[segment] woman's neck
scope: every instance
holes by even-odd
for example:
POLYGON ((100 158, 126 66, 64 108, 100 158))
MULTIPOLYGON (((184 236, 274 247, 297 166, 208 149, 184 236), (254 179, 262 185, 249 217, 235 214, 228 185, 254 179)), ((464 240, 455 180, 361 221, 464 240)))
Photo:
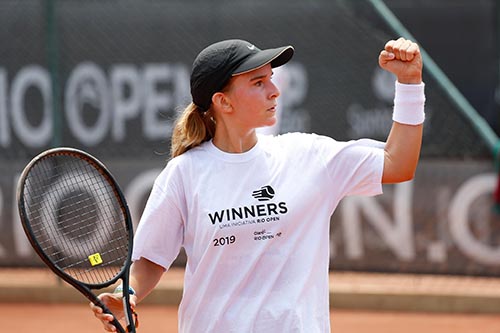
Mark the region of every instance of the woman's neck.
POLYGON ((247 133, 240 133, 236 131, 227 131, 223 129, 221 130, 217 129, 215 136, 213 139, 213 144, 219 149, 225 152, 230 153, 243 153, 248 151, 253 148, 256 144, 258 139, 256 133, 255 129, 253 129, 247 133))

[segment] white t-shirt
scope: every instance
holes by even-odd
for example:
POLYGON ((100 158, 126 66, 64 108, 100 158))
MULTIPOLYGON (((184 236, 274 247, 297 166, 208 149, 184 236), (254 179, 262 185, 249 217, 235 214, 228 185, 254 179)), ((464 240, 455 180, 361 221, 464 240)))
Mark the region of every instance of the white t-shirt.
POLYGON ((260 136, 257 145, 249 151, 241 154, 231 154, 220 151, 209 141, 171 160, 156 180, 136 233, 133 259, 146 258, 168 269, 183 246, 187 255, 183 298, 179 310, 179 331, 184 333, 213 332, 303 333, 330 332, 328 279, 330 218, 339 201, 347 195, 374 195, 382 193, 383 144, 370 140, 339 142, 327 137, 310 134, 293 133, 279 136, 260 136))

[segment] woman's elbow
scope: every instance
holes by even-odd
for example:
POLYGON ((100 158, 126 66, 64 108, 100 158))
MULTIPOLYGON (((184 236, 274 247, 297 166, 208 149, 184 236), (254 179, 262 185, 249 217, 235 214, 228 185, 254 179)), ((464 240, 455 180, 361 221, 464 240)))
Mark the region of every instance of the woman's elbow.
POLYGON ((401 174, 398 179, 397 182, 404 182, 413 180, 415 176, 415 169, 412 169, 414 170, 404 172, 402 173, 401 174))
POLYGON ((384 173, 382 179, 382 183, 385 184, 391 184, 404 182, 413 180, 415 176, 415 172, 403 172, 399 173, 394 173, 388 174, 384 173))
POLYGON ((389 165, 385 164, 384 167, 382 179, 382 183, 386 184, 395 183, 399 183, 413 180, 415 178, 416 168, 417 165, 389 165))

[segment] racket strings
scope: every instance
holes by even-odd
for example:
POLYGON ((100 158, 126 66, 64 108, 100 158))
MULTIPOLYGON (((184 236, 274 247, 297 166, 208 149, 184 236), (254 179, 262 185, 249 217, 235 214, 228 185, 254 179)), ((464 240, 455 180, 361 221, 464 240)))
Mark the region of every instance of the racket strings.
POLYGON ((28 214, 34 236, 53 262, 67 274, 80 281, 89 284, 101 284, 112 279, 120 273, 127 258, 129 233, 126 227, 126 214, 109 179, 95 166, 76 156, 63 155, 37 161, 26 180, 24 199, 30 202, 28 214))

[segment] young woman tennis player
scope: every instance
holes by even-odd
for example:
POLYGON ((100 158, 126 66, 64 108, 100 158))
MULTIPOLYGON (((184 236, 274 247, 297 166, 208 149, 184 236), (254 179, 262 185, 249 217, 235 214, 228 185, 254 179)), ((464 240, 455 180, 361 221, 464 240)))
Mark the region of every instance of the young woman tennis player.
MULTIPOLYGON (((413 178, 419 157, 424 117, 424 85, 422 81, 422 61, 418 46, 411 41, 402 38, 389 41, 379 55, 379 66, 397 76, 392 128, 385 144, 366 139, 343 142, 315 134, 293 133, 276 136, 256 135, 256 128, 273 125, 276 121, 276 108, 279 91, 272 81, 273 68, 287 63, 295 52, 291 46, 262 50, 248 42, 240 40, 226 40, 209 46, 198 55, 194 62, 191 77, 192 102, 178 118, 172 140, 172 158, 156 180, 136 233, 130 282, 135 294, 132 298, 134 305, 148 295, 183 247, 187 255, 183 298, 179 308, 179 331, 188 333, 227 332, 287 332, 330 332, 328 279, 330 218, 341 199, 349 195, 376 195, 382 193, 382 184, 406 181, 413 178)), ((100 297, 116 314, 122 306, 121 293, 104 293, 100 297)), ((99 307, 90 306, 107 331, 113 331, 111 315, 103 314, 99 307)))

